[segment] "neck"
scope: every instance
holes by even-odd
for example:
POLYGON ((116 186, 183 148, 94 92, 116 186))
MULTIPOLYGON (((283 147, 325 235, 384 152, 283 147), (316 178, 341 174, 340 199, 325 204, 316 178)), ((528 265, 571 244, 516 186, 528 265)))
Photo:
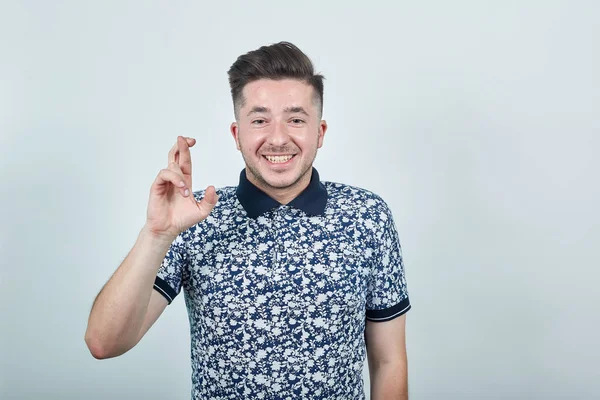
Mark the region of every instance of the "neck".
POLYGON ((266 182, 259 182, 254 175, 248 172, 248 168, 246 168, 246 178, 257 187, 263 191, 269 196, 281 204, 286 205, 294 199, 308 187, 312 176, 312 167, 293 184, 288 187, 283 188, 279 188, 268 185, 266 182))

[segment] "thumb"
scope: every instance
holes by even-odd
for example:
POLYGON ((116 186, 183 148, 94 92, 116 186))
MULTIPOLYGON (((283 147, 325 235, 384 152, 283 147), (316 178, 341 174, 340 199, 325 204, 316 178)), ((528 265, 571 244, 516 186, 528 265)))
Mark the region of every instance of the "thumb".
POLYGON ((206 190, 203 199, 197 203, 197 205, 201 214, 202 219, 206 218, 210 213, 216 204, 219 197, 216 192, 214 186, 209 186, 206 190))

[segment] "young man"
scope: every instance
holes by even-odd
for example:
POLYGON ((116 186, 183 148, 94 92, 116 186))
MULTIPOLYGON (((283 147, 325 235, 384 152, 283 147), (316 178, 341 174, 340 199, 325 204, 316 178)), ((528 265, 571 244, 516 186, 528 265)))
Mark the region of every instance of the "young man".
POLYGON ((151 188, 146 223, 130 253, 97 297, 90 316, 85 341, 95 358, 115 357, 133 348, 183 288, 190 321, 193 399, 364 399, 362 371, 366 355, 369 363, 372 399, 407 399, 407 362, 405 342, 405 313, 410 309, 399 240, 389 208, 378 195, 357 187, 322 181, 312 165, 328 126, 322 118, 323 98, 323 76, 315 74, 311 60, 294 45, 282 42, 241 55, 228 71, 236 120, 231 126, 231 133, 247 167, 240 174, 238 186, 192 192, 191 148, 196 139, 179 137, 170 152, 168 168, 161 170, 151 188))

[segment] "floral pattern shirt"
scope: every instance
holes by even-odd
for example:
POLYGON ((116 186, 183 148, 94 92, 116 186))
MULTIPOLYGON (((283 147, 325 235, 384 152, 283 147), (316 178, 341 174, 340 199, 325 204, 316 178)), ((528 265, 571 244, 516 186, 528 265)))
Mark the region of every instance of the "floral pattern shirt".
MULTIPOLYGON (((369 191, 343 184, 320 181, 318 172, 313 167, 310 185, 295 199, 286 205, 281 205, 249 182, 243 169, 238 186, 218 189, 219 201, 207 219, 180 234, 170 247, 157 274, 154 286, 170 303, 183 289, 190 322, 192 370, 192 399, 365 399, 362 375, 366 354, 364 333, 366 320, 381 322, 398 317, 410 309, 400 243, 390 209, 380 197, 369 191)), ((193 193, 198 201, 204 196, 203 190, 193 193)))

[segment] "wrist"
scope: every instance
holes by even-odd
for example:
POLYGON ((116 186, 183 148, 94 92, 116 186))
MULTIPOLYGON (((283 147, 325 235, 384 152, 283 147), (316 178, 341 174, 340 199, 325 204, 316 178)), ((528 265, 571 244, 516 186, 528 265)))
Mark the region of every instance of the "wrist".
POLYGON ((148 225, 144 225, 139 235, 141 240, 149 243, 160 248, 165 246, 168 248, 176 238, 178 236, 162 232, 156 232, 151 229, 148 225))

